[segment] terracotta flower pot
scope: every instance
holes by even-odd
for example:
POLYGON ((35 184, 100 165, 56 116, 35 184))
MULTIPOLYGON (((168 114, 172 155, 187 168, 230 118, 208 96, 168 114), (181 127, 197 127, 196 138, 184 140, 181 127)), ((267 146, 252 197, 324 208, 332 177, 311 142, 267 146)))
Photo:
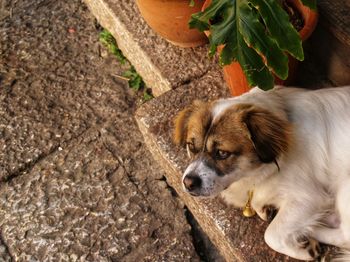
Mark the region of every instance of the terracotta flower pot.
POLYGON ((195 0, 195 5, 191 8, 189 0, 137 0, 136 3, 143 17, 148 24, 154 31, 167 40, 175 45, 182 47, 194 47, 202 45, 207 42, 206 36, 194 29, 189 29, 188 22, 192 14, 200 11, 203 4, 203 0, 195 0))
MULTIPOLYGON (((229 89, 232 96, 237 96, 242 94, 250 90, 250 87, 247 80, 245 75, 239 63, 238 62, 234 62, 229 65, 223 66, 224 77, 229 89)), ((303 18, 304 22, 304 27, 298 32, 303 42, 309 37, 314 30, 316 26, 318 18, 318 13, 305 6, 298 0, 288 0, 289 3, 298 10, 303 18)), ((275 78, 275 84, 284 85, 288 84, 294 77, 297 69, 298 61, 293 57, 289 56, 289 74, 287 80, 282 80, 276 77, 275 78)), ((202 10, 209 6, 212 0, 207 0, 203 5, 202 10)))

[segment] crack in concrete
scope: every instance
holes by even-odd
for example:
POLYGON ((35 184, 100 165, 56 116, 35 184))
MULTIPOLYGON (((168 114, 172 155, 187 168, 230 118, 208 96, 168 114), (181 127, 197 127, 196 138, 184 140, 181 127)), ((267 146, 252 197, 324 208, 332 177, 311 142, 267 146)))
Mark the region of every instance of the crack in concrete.
MULTIPOLYGON (((187 207, 188 206, 184 206, 184 212, 187 223, 190 225, 191 229, 191 233, 190 233, 192 240, 193 245, 196 253, 200 258, 202 262, 209 262, 206 255, 206 248, 204 244, 204 240, 200 233, 201 229, 199 227, 198 222, 196 222, 194 217, 193 215, 187 207)), ((162 181, 166 182, 167 187, 167 191, 168 189, 171 193, 173 197, 177 197, 178 195, 175 189, 169 185, 165 176, 164 176, 160 179, 156 179, 162 181)))
POLYGON ((174 86, 173 89, 175 89, 184 85, 188 85, 191 84, 191 83, 201 79, 202 78, 213 69, 211 68, 208 69, 201 74, 197 76, 192 77, 189 79, 184 80, 179 83, 179 84, 174 86))
POLYGON ((140 189, 139 188, 138 184, 136 183, 132 177, 127 171, 121 158, 117 155, 115 153, 113 149, 111 149, 111 145, 110 147, 107 143, 103 143, 104 147, 108 150, 107 151, 111 153, 113 157, 117 160, 120 167, 122 167, 129 180, 136 188, 139 193, 144 197, 144 196, 140 189))
MULTIPOLYGON (((212 260, 208 259, 208 254, 207 247, 208 245, 210 249, 216 249, 210 241, 210 244, 204 242, 208 242, 208 240, 205 241, 203 237, 203 233, 198 223, 195 219, 193 215, 187 207, 188 206, 184 206, 183 210, 184 210, 185 217, 188 224, 190 225, 191 229, 191 233, 190 233, 193 245, 196 253, 200 258, 202 262, 208 262, 212 260)), ((178 195, 175 189, 169 185, 165 176, 161 177, 163 178, 157 180, 163 181, 166 183, 167 187, 166 187, 171 193, 173 197, 177 197, 178 195)))
MULTIPOLYGON (((119 156, 117 156, 112 148, 110 148, 111 146, 105 143, 104 144, 105 148, 112 154, 114 158, 118 161, 119 167, 123 168, 124 171, 130 182, 134 185, 136 189, 143 198, 149 205, 151 210, 154 211, 152 203, 150 203, 146 196, 143 194, 139 187, 140 185, 136 183, 130 174, 126 169, 122 160, 119 156)), ((198 243, 199 241, 203 242, 202 239, 198 240, 199 236, 195 236, 195 235, 191 233, 193 246, 195 247, 195 251, 198 256, 199 258, 200 256, 201 261, 206 262, 208 261, 205 256, 205 252, 202 252, 202 248, 198 247, 198 243)), ((162 181, 166 184, 166 190, 167 190, 171 193, 172 197, 178 197, 178 195, 175 189, 169 185, 167 181, 165 176, 163 176, 163 177, 159 179, 155 179, 155 180, 162 181)), ((193 216, 187 208, 186 206, 184 207, 185 213, 185 218, 191 228, 191 232, 199 229, 194 229, 193 221, 192 223, 191 223, 186 212, 191 214, 190 215, 194 220, 193 216)), ((159 218, 158 213, 154 212, 155 216, 159 218)), ((165 253, 169 250, 170 250, 170 247, 166 250, 162 252, 165 253)))
POLYGON ((192 238, 192 242, 194 247, 197 254, 200 258, 201 261, 206 262, 214 261, 217 262, 223 262, 225 261, 219 251, 217 247, 213 244, 209 238, 203 230, 193 215, 187 207, 185 205, 184 210, 185 216, 187 221, 191 228, 191 230, 190 234, 192 238))
POLYGON ((198 226, 197 221, 195 224, 194 221, 195 219, 193 215, 187 207, 188 206, 184 206, 184 212, 186 219, 187 223, 190 225, 191 229, 190 235, 191 235, 193 245, 197 254, 203 262, 209 262, 204 254, 205 254, 204 251, 203 244, 201 246, 201 243, 203 243, 203 238, 198 234, 198 226))
POLYGON ((35 159, 28 163, 25 163, 24 166, 16 170, 15 172, 11 173, 9 171, 9 175, 1 179, 0 180, 0 184, 3 183, 8 183, 10 182, 17 177, 18 177, 26 173, 31 171, 37 163, 38 163, 55 152, 56 151, 57 151, 60 146, 61 145, 58 145, 54 147, 47 153, 44 153, 40 155, 35 159))
POLYGON ((77 139, 93 128, 94 128, 94 126, 90 126, 78 134, 74 136, 73 135, 70 139, 59 142, 59 143, 46 153, 43 153, 28 163, 25 163, 24 166, 16 170, 15 172, 11 173, 9 171, 9 175, 7 177, 0 179, 0 184, 3 183, 8 183, 10 182, 17 177, 18 177, 26 173, 29 173, 34 167, 34 166, 42 161, 59 150, 59 149, 62 145, 64 143, 70 144, 72 141, 77 139))

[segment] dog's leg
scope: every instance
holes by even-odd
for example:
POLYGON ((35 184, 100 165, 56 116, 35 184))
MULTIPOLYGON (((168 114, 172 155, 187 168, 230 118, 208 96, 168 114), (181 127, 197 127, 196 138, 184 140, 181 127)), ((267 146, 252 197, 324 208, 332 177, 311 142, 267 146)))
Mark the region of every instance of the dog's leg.
POLYGON ((271 222, 276 215, 281 204, 283 198, 279 195, 279 191, 275 189, 279 188, 279 181, 280 177, 277 175, 270 178, 266 182, 261 184, 258 189, 255 193, 252 202, 252 208, 256 211, 260 218, 266 221, 271 222))
POLYGON ((346 238, 342 229, 340 228, 317 227, 316 227, 312 230, 311 234, 312 236, 313 237, 319 241, 326 244, 332 245, 343 248, 348 248, 350 247, 349 243, 346 238))
POLYGON ((313 236, 321 242, 332 245, 348 249, 350 248, 350 211, 349 207, 350 199, 350 180, 344 180, 338 190, 338 193, 336 197, 336 207, 339 214, 339 218, 340 222, 339 226, 336 228, 322 227, 318 227, 313 230, 313 236))
POLYGON ((342 181, 340 188, 338 189, 336 201, 337 208, 340 218, 340 227, 342 230, 345 240, 345 241, 344 245, 348 248, 350 248, 350 210, 349 206, 350 200, 350 179, 345 180, 347 181, 342 181))
MULTIPOLYGON (((265 241, 270 247, 276 251, 300 260, 313 260, 319 258, 321 254, 321 249, 318 242, 313 238, 308 235, 305 235, 305 229, 300 227, 300 222, 304 217, 296 215, 296 207, 288 206, 286 208, 281 208, 271 223, 268 227, 265 233, 265 241)), ((300 212, 299 214, 304 214, 300 212)))

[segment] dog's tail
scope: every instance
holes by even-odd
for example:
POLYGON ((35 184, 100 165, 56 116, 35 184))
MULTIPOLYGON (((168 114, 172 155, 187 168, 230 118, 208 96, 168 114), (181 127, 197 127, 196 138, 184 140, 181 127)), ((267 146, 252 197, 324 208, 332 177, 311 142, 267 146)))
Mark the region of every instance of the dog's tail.
POLYGON ((350 262, 350 250, 348 249, 341 249, 335 256, 335 257, 331 259, 331 262, 350 262))

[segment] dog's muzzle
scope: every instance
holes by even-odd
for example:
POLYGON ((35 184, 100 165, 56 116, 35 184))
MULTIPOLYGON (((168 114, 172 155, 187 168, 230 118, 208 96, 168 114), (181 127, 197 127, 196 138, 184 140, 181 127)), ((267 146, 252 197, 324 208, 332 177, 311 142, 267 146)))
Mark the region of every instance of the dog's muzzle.
POLYGON ((202 183, 202 179, 197 175, 193 173, 188 173, 183 179, 183 184, 187 191, 193 195, 197 195, 196 194, 195 192, 199 190, 201 187, 202 183))

